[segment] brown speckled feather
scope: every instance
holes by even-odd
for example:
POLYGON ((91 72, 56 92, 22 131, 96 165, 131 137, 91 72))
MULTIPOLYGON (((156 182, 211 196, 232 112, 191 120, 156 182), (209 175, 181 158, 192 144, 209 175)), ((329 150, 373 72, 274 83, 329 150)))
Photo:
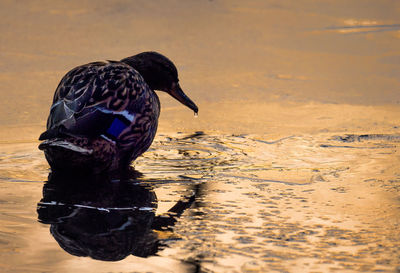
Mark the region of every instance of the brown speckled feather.
MULTIPOLYGON (((114 159, 107 158, 103 161, 112 161, 113 166, 127 164, 146 151, 153 141, 157 128, 157 124, 160 111, 160 106, 158 98, 154 91, 150 89, 140 74, 134 69, 128 65, 120 62, 96 62, 74 68, 64 76, 56 90, 47 125, 47 131, 43 133, 40 139, 68 138, 69 141, 80 147, 82 146, 94 150, 98 148, 104 150, 104 146, 116 146, 117 153, 113 155, 114 159), (81 138, 97 139, 97 146, 93 146, 94 141, 82 145, 81 138)), ((46 150, 47 141, 40 147, 46 150)), ((99 152, 97 157, 102 156, 99 152)), ((109 153, 104 156, 109 157, 109 153)))
POLYGON ((194 102, 184 93, 180 86, 176 67, 168 58, 156 52, 144 52, 125 58, 120 61, 94 62, 74 68, 63 77, 55 92, 47 123, 47 130, 38 138, 43 141, 38 147, 43 150, 52 170, 101 172, 129 168, 131 162, 148 149, 152 142, 156 133, 160 111, 160 105, 159 100, 154 90, 165 91, 180 102, 197 113, 198 109, 194 102))

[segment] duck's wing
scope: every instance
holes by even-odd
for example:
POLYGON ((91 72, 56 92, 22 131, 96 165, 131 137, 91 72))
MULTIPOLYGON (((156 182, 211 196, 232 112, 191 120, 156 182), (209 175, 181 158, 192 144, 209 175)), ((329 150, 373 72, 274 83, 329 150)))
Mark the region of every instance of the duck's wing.
POLYGON ((67 135, 74 136, 93 137, 106 134, 113 136, 117 136, 125 129, 132 124, 136 112, 140 111, 143 94, 149 91, 149 88, 139 73, 129 66, 125 64, 117 62, 98 62, 76 67, 65 75, 56 89, 47 124, 47 130, 40 136, 40 140, 55 138, 67 135))

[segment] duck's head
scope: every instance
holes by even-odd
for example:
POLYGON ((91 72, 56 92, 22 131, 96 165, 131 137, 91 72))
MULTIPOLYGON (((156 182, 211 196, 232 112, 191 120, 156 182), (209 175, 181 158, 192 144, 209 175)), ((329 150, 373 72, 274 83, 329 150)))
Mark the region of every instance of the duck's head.
POLYGON ((145 52, 123 59, 121 61, 131 66, 140 73, 148 85, 153 90, 165 91, 180 102, 191 109, 196 113, 198 113, 198 108, 194 102, 183 92, 179 84, 178 73, 174 64, 166 57, 156 52, 145 52))

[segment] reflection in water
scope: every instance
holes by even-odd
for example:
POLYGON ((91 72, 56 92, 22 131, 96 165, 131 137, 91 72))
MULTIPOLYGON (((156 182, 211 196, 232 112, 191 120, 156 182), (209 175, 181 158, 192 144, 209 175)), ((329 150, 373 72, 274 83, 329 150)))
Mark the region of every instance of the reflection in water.
MULTIPOLYGON (((0 51, 0 91, 3 105, 0 110, 0 272, 134 272, 194 272, 397 272, 400 266, 400 170, 400 80, 400 38, 399 1, 324 1, 233 0, 205 1, 95 1, 73 1, 18 1, 0 1, 0 51), (142 234, 158 233, 158 249, 164 242, 168 247, 145 259, 130 255, 122 261, 111 263, 69 255, 62 250, 49 234, 47 225, 37 223, 36 206, 41 197, 42 182, 48 175, 48 165, 34 141, 45 126, 50 96, 63 74, 76 65, 106 56, 115 59, 146 50, 159 50, 177 61, 187 88, 203 110, 197 120, 165 94, 159 94, 163 108, 156 140, 148 151, 133 164, 153 187, 141 191, 154 191, 158 199, 157 213, 167 212, 183 195, 188 186, 196 182, 205 184, 204 195, 195 197, 204 204, 198 208, 191 206, 173 227, 173 233, 142 227, 142 234), (204 131, 196 136, 187 137, 189 132, 204 131), (163 241, 168 236, 181 239, 163 241)), ((98 186, 92 199, 71 197, 92 190, 73 190, 65 186, 47 184, 45 202, 63 199, 72 204, 63 218, 51 217, 52 226, 71 226, 76 219, 73 213, 89 215, 91 209, 72 207, 78 205, 109 208, 114 195, 104 198, 104 191, 116 192, 116 186, 98 186), (56 192, 50 188, 58 188, 62 198, 49 198, 56 192)), ((126 212, 118 211, 121 222, 111 227, 116 235, 122 223, 129 223, 126 212)), ((75 226, 73 245, 84 230, 75 226)), ((152 211, 143 216, 154 223, 157 217, 152 211)), ((47 211, 61 209, 63 205, 47 205, 47 211)), ((127 203, 131 206, 155 208, 150 205, 134 204, 132 200, 127 203)))
POLYGON ((133 177, 124 181, 111 181, 100 177, 80 178, 69 178, 52 174, 41 195, 43 177, 40 173, 47 175, 44 168, 33 168, 32 159, 39 158, 44 162, 41 154, 30 155, 29 149, 13 150, 3 157, 5 163, 0 170, 0 176, 4 177, 0 194, 1 214, 0 221, 0 240, 5 270, 0 266, 0 272, 80 272, 89 269, 94 272, 131 272, 134 265, 136 272, 244 272, 392 272, 398 266, 400 211, 398 195, 400 188, 399 157, 400 134, 396 131, 385 133, 377 130, 373 132, 329 132, 311 135, 281 135, 277 137, 254 135, 224 135, 199 132, 190 135, 182 133, 164 135, 159 134, 151 149, 135 162, 135 169, 143 173, 143 177, 133 177), (72 254, 111 260, 125 259, 116 263, 80 258, 65 253, 48 233, 48 225, 37 224, 35 210, 39 199, 39 221, 52 225, 51 231, 63 248, 72 254), (194 190, 195 199, 190 195, 187 190, 194 190))
POLYGON ((115 261, 122 260, 130 254, 141 257, 147 257, 155 254, 164 245, 158 237, 157 231, 171 230, 180 215, 191 206, 195 199, 195 194, 178 202, 164 215, 156 216, 157 200, 155 193, 150 185, 143 184, 138 180, 134 179, 124 180, 113 180, 99 176, 93 177, 68 177, 54 173, 50 173, 48 182, 43 186, 43 197, 38 204, 38 218, 40 222, 51 225, 50 232, 61 247, 67 252, 76 256, 88 256, 94 259, 109 261, 115 261))

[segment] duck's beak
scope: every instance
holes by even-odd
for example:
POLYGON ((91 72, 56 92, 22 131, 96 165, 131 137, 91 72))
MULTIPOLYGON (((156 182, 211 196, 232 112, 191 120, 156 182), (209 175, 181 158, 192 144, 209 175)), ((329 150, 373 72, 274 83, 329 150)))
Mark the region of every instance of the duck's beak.
POLYGON ((198 112, 198 108, 194 102, 185 94, 178 83, 176 84, 174 84, 171 89, 168 93, 173 97, 183 104, 191 109, 197 114, 198 112))

